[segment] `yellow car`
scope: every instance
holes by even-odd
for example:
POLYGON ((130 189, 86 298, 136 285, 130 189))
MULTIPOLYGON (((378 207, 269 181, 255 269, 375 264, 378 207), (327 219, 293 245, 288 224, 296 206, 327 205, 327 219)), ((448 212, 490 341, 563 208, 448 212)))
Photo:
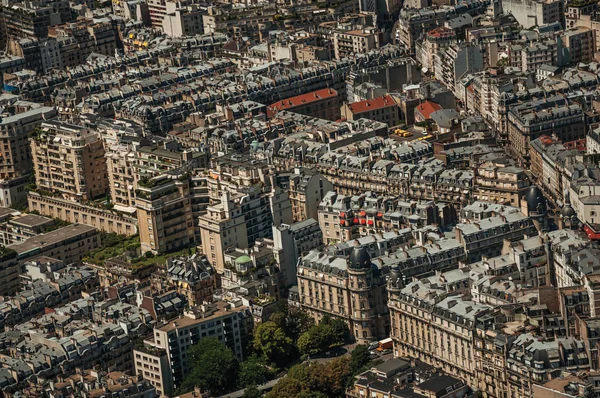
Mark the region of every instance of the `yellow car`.
POLYGON ((418 138, 419 141, 426 140, 427 140, 433 137, 432 135, 429 135, 425 136, 418 138))

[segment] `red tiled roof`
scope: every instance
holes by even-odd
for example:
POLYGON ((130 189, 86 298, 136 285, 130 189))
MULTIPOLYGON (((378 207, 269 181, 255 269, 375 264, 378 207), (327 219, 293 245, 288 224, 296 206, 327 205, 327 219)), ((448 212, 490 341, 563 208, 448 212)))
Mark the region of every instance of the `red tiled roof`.
POLYGON ((417 106, 416 109, 425 119, 430 119, 430 114, 439 110, 442 110, 442 107, 438 104, 434 102, 430 101, 425 101, 417 106))
POLYGON ((394 100, 389 94, 385 96, 380 97, 370 100, 368 100, 352 103, 348 105, 353 114, 358 114, 373 110, 378 109, 395 106, 398 106, 394 100))
POLYGON ((456 36, 456 35, 453 29, 445 27, 438 27, 431 30, 427 33, 428 36, 434 38, 443 38, 456 36))
POLYGON ((289 98, 284 100, 278 101, 268 106, 268 110, 272 113, 278 110, 286 110, 290 109, 316 101, 320 101, 324 99, 333 98, 339 96, 336 90, 327 88, 289 98))

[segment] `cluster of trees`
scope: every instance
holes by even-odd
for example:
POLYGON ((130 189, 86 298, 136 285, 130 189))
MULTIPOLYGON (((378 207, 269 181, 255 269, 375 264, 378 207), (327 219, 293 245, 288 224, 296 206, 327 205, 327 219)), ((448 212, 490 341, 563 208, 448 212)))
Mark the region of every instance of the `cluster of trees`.
POLYGON ((274 377, 274 371, 266 365, 262 359, 254 355, 250 357, 245 361, 240 363, 232 351, 215 338, 204 338, 191 348, 189 352, 192 371, 178 389, 178 394, 191 391, 197 386, 206 391, 210 391, 214 395, 221 395, 242 388, 263 384, 274 377))
POLYGON ((346 322, 340 319, 331 319, 327 314, 318 325, 311 326, 307 331, 300 336, 297 343, 299 351, 303 355, 314 355, 334 347, 343 345, 349 339, 349 330, 346 322))
POLYGON ((367 346, 359 345, 352 352, 350 357, 346 356, 337 358, 325 364, 317 363, 302 363, 291 368, 286 376, 282 378, 266 396, 268 398, 329 398, 346 397, 345 391, 353 384, 356 375, 368 369, 371 364, 367 346))
MULTIPOLYGON (((298 362, 301 355, 311 355, 328 350, 332 347, 343 344, 349 338, 349 331, 345 321, 324 317, 320 325, 315 325, 313 319, 303 310, 283 304, 269 319, 256 327, 246 349, 247 360, 239 362, 233 352, 214 338, 204 338, 189 351, 191 371, 177 391, 180 394, 191 391, 197 386, 205 390, 210 390, 213 395, 220 395, 244 388, 246 398, 258 397, 262 395, 255 386, 261 385, 274 378, 277 373, 298 362)), ((365 347, 365 355, 357 357, 360 361, 353 356, 334 360, 321 370, 329 379, 321 378, 313 383, 323 383, 322 389, 325 395, 333 391, 334 395, 343 390, 346 380, 332 384, 332 380, 342 374, 353 374, 356 369, 368 362, 369 354, 365 347)), ((298 365, 293 368, 297 378, 304 380, 300 390, 311 389, 317 384, 307 384, 306 365, 298 365)), ((310 373, 318 369, 311 366, 310 373)), ((284 379, 295 379, 288 375, 284 379)), ((356 355, 362 355, 360 349, 356 355)))

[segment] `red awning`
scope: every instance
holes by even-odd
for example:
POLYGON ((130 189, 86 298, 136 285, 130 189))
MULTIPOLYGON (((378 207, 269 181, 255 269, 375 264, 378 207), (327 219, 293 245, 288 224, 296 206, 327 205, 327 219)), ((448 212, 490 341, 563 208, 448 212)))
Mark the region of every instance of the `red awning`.
POLYGON ((590 240, 600 240, 600 233, 597 233, 592 230, 588 225, 585 225, 583 229, 584 229, 584 231, 590 240))
POLYGON ((358 218, 354 218, 353 222, 356 224, 360 223, 359 222, 359 219, 358 218))
POLYGON ((374 221, 372 220, 368 220, 367 224, 368 222, 368 225, 373 225, 374 223, 374 221))
POLYGON ((346 213, 345 212, 341 212, 340 215, 341 218, 345 218, 346 217, 346 213))
POLYGON ((366 220, 362 219, 360 220, 360 224, 365 225, 366 224, 366 220))

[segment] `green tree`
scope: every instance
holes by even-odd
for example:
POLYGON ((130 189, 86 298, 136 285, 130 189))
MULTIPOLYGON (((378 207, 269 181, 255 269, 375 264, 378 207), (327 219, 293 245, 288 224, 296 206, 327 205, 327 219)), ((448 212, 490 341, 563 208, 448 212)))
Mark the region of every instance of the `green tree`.
POLYGON ((180 394, 192 391, 196 386, 200 387, 204 390, 209 390, 216 395, 220 395, 230 391, 236 388, 236 383, 239 366, 237 359, 231 350, 214 338, 203 338, 195 345, 189 351, 191 370, 190 374, 185 378, 177 393, 180 394))
POLYGON ((297 379, 287 376, 277 382, 273 389, 266 395, 266 398, 298 398, 301 393, 308 391, 307 387, 304 383, 297 379))
POLYGON ((279 325, 292 340, 296 342, 301 334, 306 332, 310 327, 314 325, 314 319, 304 310, 297 307, 290 307, 286 302, 281 302, 277 312, 271 315, 269 320, 274 322, 279 325))
POLYGON ((260 398, 263 396, 262 392, 258 389, 256 385, 251 385, 245 389, 244 393, 242 397, 243 398, 260 398))
POLYGON ((286 362, 293 348, 291 338, 287 336, 283 329, 274 322, 268 321, 259 325, 254 331, 253 346, 255 350, 263 356, 267 361, 279 364, 286 362))
POLYGON ((262 385, 273 378, 273 373, 266 365, 263 359, 256 356, 252 356, 240 364, 240 368, 238 376, 238 385, 241 387, 247 387, 255 385, 262 385))
POLYGON ((367 365, 370 361, 370 354, 367 345, 357 345, 351 353, 350 368, 350 373, 357 374, 365 370, 367 365))
POLYGON ((336 339, 335 343, 342 344, 348 341, 350 333, 347 323, 341 319, 337 318, 333 320, 330 324, 336 339))

